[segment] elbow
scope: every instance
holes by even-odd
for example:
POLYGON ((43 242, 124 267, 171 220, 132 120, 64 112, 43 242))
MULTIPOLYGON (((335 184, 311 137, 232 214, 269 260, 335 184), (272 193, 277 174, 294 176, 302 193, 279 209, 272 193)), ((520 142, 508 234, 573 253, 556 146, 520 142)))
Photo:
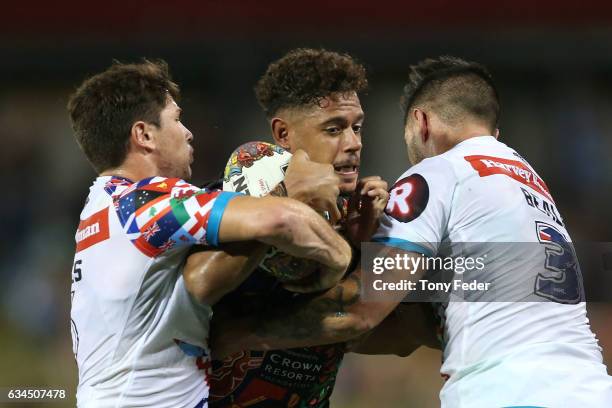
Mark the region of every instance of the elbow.
POLYGON ((202 282, 197 273, 194 272, 190 273, 183 273, 185 287, 187 291, 196 302, 200 304, 207 304, 209 301, 209 295, 208 288, 202 282))

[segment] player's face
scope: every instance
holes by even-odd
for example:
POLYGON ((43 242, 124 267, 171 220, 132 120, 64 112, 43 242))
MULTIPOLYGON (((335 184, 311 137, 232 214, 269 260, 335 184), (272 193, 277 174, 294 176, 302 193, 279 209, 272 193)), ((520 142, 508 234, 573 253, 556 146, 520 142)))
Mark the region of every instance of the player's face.
POLYGON ((160 175, 167 177, 176 177, 186 179, 191 178, 191 169, 190 165, 193 161, 193 149, 190 143, 193 139, 192 133, 181 123, 180 119, 181 109, 170 96, 165 107, 161 112, 160 117, 160 127, 156 129, 155 133, 157 160, 157 165, 159 169, 160 175))
POLYGON ((336 173, 340 178, 340 191, 345 192, 353 192, 356 188, 360 163, 360 155, 362 147, 361 134, 364 115, 359 99, 355 93, 324 98, 312 108, 296 111, 289 122, 287 139, 289 150, 293 152, 298 149, 304 149, 312 160, 320 163, 333 164, 336 173))

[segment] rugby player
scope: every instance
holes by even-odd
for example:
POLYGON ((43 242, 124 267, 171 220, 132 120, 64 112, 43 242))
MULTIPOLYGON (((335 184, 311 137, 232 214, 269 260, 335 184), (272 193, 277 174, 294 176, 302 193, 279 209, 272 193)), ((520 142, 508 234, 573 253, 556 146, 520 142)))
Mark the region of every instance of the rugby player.
MULTIPOLYGON (((256 86, 256 95, 268 118, 275 143, 292 152, 303 149, 314 162, 332 164, 339 178, 340 192, 348 198, 348 221, 343 224, 345 233, 355 246, 371 237, 377 226, 388 197, 386 182, 377 177, 358 178, 362 144, 361 137, 364 115, 358 95, 367 87, 365 69, 350 56, 324 50, 296 49, 271 64, 256 86)), ((211 379, 211 407, 242 406, 257 407, 324 406, 328 404, 345 347, 342 343, 327 346, 267 351, 241 351, 213 364, 211 379)), ((259 269, 239 289, 226 297, 214 311, 222 314, 221 323, 226 317, 226 313, 235 316, 254 312, 263 306, 263 312, 280 308, 294 301, 294 294, 282 288, 274 278, 259 269)), ((194 268, 187 266, 188 274, 194 268)))
MULTIPOLYGON (((602 362, 601 350, 588 322, 580 271, 568 232, 545 183, 529 163, 514 150, 498 140, 499 98, 490 74, 482 65, 450 57, 424 60, 412 67, 402 100, 405 123, 405 138, 412 167, 402 175, 391 189, 391 196, 375 240, 408 252, 412 256, 491 257, 477 276, 480 281, 496 284, 493 294, 481 294, 486 301, 473 301, 464 293, 455 292, 439 309, 442 324, 443 354, 442 375, 447 379, 440 394, 443 407, 543 406, 550 407, 612 407, 612 382, 602 362)), ((253 349, 311 344, 345 340, 355 335, 355 319, 366 319, 374 325, 391 311, 395 302, 366 302, 362 299, 340 310, 329 301, 329 292, 295 309, 287 309, 275 316, 267 315, 255 320, 257 327, 249 319, 232 322, 231 332, 222 332, 221 336, 241 336, 239 342, 253 349), (295 335, 297 327, 312 334, 303 340, 295 335)), ((408 325, 397 324, 395 332, 386 326, 387 333, 401 343, 410 330, 408 325)))
MULTIPOLYGON (((185 181, 191 176, 190 164, 193 160, 192 133, 181 123, 178 86, 172 81, 164 61, 137 64, 117 64, 83 82, 70 99, 68 109, 78 143, 99 175, 93 183, 81 214, 77 234, 71 292, 71 325, 74 351, 79 371, 77 406, 206 407, 208 388, 201 370, 208 366, 207 335, 212 301, 203 305, 192 301, 179 270, 190 247, 196 244, 213 248, 221 243, 253 240, 275 246, 292 255, 317 261, 325 267, 318 282, 322 286, 332 287, 346 272, 351 256, 351 248, 320 215, 306 205, 290 198, 276 197, 255 198, 198 188, 185 181)), ((288 177, 300 179, 300 183, 287 182, 287 194, 303 197, 316 194, 302 180, 316 173, 322 179, 338 184, 332 167, 309 162, 305 153, 299 151, 289 165, 288 177)), ((237 286, 250 272, 247 266, 241 272, 218 277, 216 265, 222 270, 224 258, 210 258, 203 285, 212 299, 218 299, 230 288, 237 286)), ((325 190, 332 196, 320 197, 316 201, 336 202, 337 185, 325 190)), ((247 264, 241 257, 236 264, 247 264)))

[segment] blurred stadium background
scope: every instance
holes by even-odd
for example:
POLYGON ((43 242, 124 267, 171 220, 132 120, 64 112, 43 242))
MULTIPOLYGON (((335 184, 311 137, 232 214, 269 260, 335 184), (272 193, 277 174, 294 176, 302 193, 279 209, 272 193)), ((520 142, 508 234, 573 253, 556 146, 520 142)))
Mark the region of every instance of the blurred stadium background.
MULTIPOLYGON (((4 7, 0 19, 0 78, 0 133, 4 144, 0 152, 0 166, 5 192, 0 203, 2 238, 0 258, 0 387, 36 386, 67 389, 72 399, 51 406, 74 406, 76 367, 71 350, 69 323, 69 292, 74 233, 82 203, 94 174, 73 139, 65 107, 69 93, 88 75, 106 68, 112 60, 135 61, 142 57, 166 59, 183 91, 184 122, 195 134, 194 182, 198 183, 218 176, 230 151, 242 142, 258 139, 270 140, 266 122, 251 89, 270 61, 297 46, 323 47, 351 53, 368 66, 371 88, 362 101, 366 114, 362 175, 380 174, 392 183, 407 166, 398 101, 408 65, 428 56, 450 54, 487 64, 499 84, 502 101, 501 138, 527 158, 548 182, 575 241, 612 241, 612 159, 612 3, 514 0, 512 6, 479 0, 467 4, 440 0, 396 3, 312 0, 301 4, 279 1, 148 1, 146 5, 115 0, 88 4, 72 0, 56 3, 19 2, 4 7)), ((348 356, 342 369, 334 397, 335 407, 438 407, 437 393, 441 384, 438 352, 422 349, 409 358, 348 356)), ((591 322, 600 339, 608 365, 612 362, 611 303, 590 303, 591 322)), ((612 278, 604 274, 600 287, 609 288, 612 278)))

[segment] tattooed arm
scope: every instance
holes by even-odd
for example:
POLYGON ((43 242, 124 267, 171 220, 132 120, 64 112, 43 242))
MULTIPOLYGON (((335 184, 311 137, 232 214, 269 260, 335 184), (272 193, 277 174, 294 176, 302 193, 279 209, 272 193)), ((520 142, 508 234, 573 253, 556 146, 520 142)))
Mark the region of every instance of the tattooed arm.
MULTIPOLYGON (((401 302, 404 293, 398 293, 394 296, 389 296, 382 302, 365 301, 362 296, 361 267, 358 268, 334 287, 320 295, 296 302, 294 305, 276 309, 263 316, 255 316, 232 320, 223 318, 212 331, 211 345, 215 358, 221 358, 239 350, 269 350, 302 347, 343 342, 357 337, 373 329, 401 302)), ((421 270, 412 277, 417 280, 421 275, 421 270)))
POLYGON ((348 351, 364 354, 378 355, 383 354, 390 354, 404 357, 409 355, 421 346, 425 346, 435 349, 441 349, 441 344, 437 337, 438 322, 434 315, 434 311, 430 303, 401 303, 373 330, 347 344, 348 351))

